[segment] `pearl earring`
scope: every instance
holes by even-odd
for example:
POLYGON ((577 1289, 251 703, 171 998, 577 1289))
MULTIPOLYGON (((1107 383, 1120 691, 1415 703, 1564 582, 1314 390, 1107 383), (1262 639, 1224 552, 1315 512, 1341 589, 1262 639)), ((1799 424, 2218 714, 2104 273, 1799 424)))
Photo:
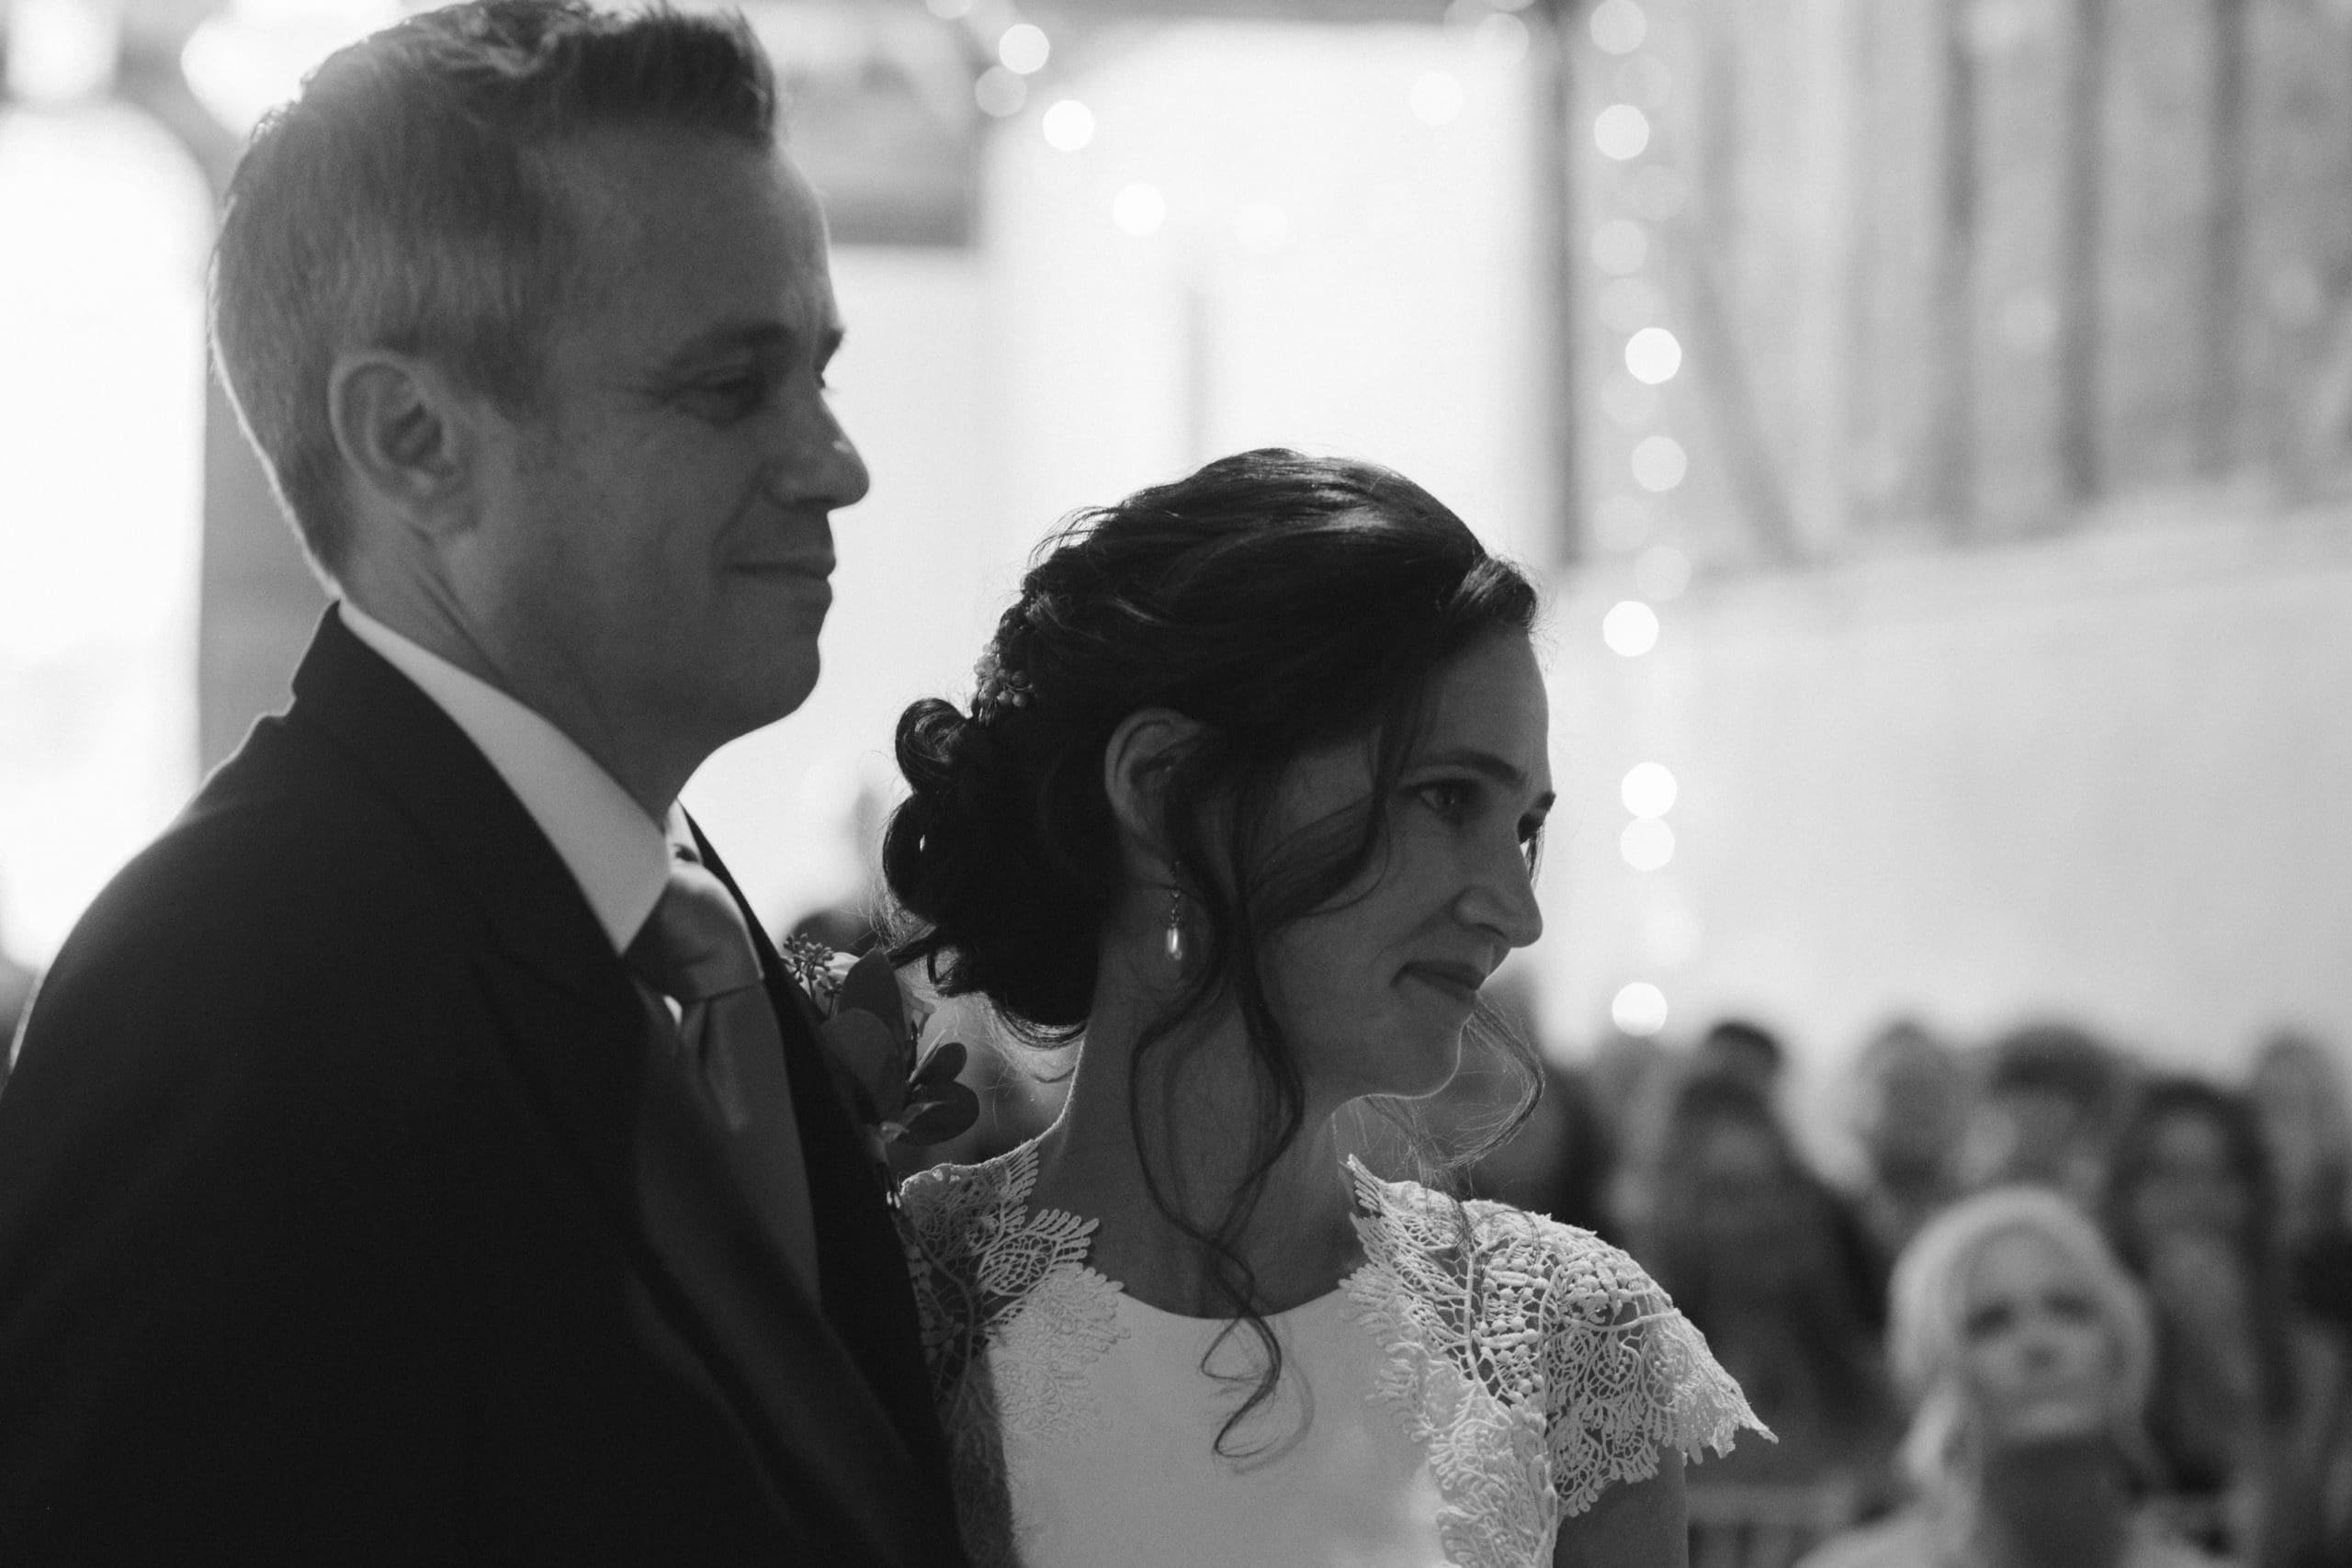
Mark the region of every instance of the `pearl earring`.
POLYGON ((1180 887, 1170 891, 1168 918, 1164 937, 1164 952, 1170 964, 1182 969, 1186 957, 1183 924, 1183 896, 1180 887))

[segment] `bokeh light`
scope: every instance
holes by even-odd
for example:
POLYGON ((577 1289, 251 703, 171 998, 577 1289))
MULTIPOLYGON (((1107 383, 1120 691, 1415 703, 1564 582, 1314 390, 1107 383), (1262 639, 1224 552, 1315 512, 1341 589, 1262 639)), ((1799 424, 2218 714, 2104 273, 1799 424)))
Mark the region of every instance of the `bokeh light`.
POLYGON ((1682 359, 1681 347, 1672 333, 1662 327, 1649 326, 1635 332, 1628 341, 1624 352, 1625 367, 1634 378, 1646 385, 1657 386, 1669 380, 1679 372, 1682 359))
POLYGON ((1647 430, 1658 418, 1663 400, 1658 390, 1623 377, 1612 377, 1605 380, 1600 391, 1599 401, 1602 411, 1613 424, 1630 434, 1647 430))
POLYGON ((1459 80, 1448 72, 1429 72, 1417 78, 1408 93, 1408 107, 1415 118, 1427 125, 1437 126, 1448 123, 1458 118, 1464 107, 1464 94, 1459 80))
POLYGON ((1671 546, 1659 545, 1644 550, 1635 562, 1634 572, 1637 584, 1649 600, 1659 602, 1670 601, 1679 596, 1688 587, 1691 573, 1690 562, 1685 552, 1671 546))
POLYGON ((1116 228, 1132 236, 1144 237, 1156 233, 1162 226, 1167 215, 1167 200, 1157 187, 1148 183, 1136 182, 1125 186, 1114 196, 1112 205, 1112 219, 1116 228))
POLYGON ((1655 113, 1667 107, 1673 97, 1673 74, 1664 62, 1653 54, 1636 55, 1619 63, 1611 73, 1610 95, 1655 113))
POLYGON ((1634 446, 1631 459, 1631 471, 1637 484, 1655 493, 1662 493, 1674 490, 1683 481, 1688 470, 1688 458, 1683 447, 1670 436, 1658 434, 1645 438, 1634 446))
POLYGON ((1654 648, 1658 638, 1660 627, 1655 611, 1645 602, 1630 600, 1617 603, 1603 615, 1601 628, 1604 643, 1615 653, 1627 658, 1639 657, 1654 648))
POLYGON ((1647 872, 1661 869, 1671 860, 1675 847, 1674 833, 1665 822, 1656 818, 1642 817, 1627 824, 1620 836, 1620 852, 1626 864, 1636 871, 1647 872))
POLYGON ((974 85, 975 100, 980 109, 992 117, 1001 118, 1018 113, 1027 101, 1028 85, 1022 76, 1002 66, 990 66, 979 75, 974 85))
POLYGON ((1667 223, 1680 214, 1687 203, 1688 184, 1677 170, 1663 164, 1652 164, 1634 174, 1628 188, 1628 201, 1639 216, 1653 223, 1667 223))
POLYGON ((1531 35, 1526 24, 1517 17, 1507 12, 1498 12, 1478 22, 1474 37, 1474 46, 1487 58, 1501 65, 1516 65, 1526 60, 1531 45, 1531 35))
POLYGON ((1616 276, 1629 275, 1639 270, 1647 261, 1648 243, 1646 231, 1641 224, 1632 220, 1620 218, 1602 223, 1594 232, 1591 242, 1591 253, 1595 265, 1602 271, 1616 276))
POLYGON ((1647 31, 1646 17, 1634 0, 1604 0, 1593 9, 1589 24, 1590 35, 1596 46, 1613 56, 1628 54, 1641 46, 1647 31))
POLYGON ((1678 783, 1671 772, 1661 763, 1646 761, 1636 765, 1626 773, 1621 784, 1621 798, 1626 809, 1636 818, 1661 818, 1671 810, 1679 795, 1678 783))
POLYGON ((1628 335, 1656 322, 1666 310, 1665 296, 1657 287, 1640 276, 1614 277, 1600 290, 1596 301, 1600 321, 1611 331, 1628 335))
POLYGON ((1059 151, 1075 152, 1091 142, 1095 133, 1096 122, 1092 111, 1083 103, 1074 99, 1062 99, 1050 106, 1042 117, 1041 129, 1046 143, 1059 151))
POLYGON ((1593 508, 1591 522, 1595 540, 1605 549, 1617 552, 1630 551, 1639 547, 1647 536, 1650 521, 1648 507, 1640 498, 1627 494, 1615 494, 1601 499, 1593 508))
POLYGON ((1621 1031, 1629 1035, 1645 1038, 1657 1035, 1664 1029, 1669 1013, 1667 999, 1658 987, 1647 982, 1636 981, 1623 987, 1611 999, 1610 1011, 1612 1022, 1621 1031))
POLYGON ((1604 108, 1595 118, 1593 131, 1596 145, 1602 154, 1613 160, 1626 161, 1639 156, 1648 146, 1651 132, 1648 118, 1641 109, 1630 104, 1617 103, 1604 108))
POLYGON ((1030 23, 1018 23, 1008 28, 999 39, 997 51, 999 59, 1006 69, 1023 75, 1032 74, 1043 68, 1049 59, 1051 51, 1050 40, 1041 28, 1030 23))

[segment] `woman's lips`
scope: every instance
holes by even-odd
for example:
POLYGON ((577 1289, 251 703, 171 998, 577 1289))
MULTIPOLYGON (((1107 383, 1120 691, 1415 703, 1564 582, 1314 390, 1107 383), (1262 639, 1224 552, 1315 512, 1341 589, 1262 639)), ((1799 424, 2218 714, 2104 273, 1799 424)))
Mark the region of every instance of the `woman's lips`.
POLYGON ((1486 971, 1474 965, 1445 961, 1425 961, 1407 965, 1402 973, 1405 976, 1418 980, 1464 1006, 1475 1005, 1486 976, 1486 971))

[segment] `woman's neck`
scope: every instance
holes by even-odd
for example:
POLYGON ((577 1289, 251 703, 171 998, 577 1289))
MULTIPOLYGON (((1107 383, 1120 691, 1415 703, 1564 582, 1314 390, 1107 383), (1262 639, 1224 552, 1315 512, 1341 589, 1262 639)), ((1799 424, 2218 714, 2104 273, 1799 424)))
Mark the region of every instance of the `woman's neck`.
POLYGON ((1989 1562, 2017 1568, 2116 1568, 2124 1562, 2128 1544, 2129 1500, 2120 1462, 2109 1441, 2103 1435, 2026 1444, 1986 1458, 1977 1529, 1989 1562))
MULTIPOLYGON (((1224 1225, 1250 1175, 1272 1100, 1238 1017, 1228 1014, 1182 1027, 1151 1042, 1137 1063, 1137 1045, 1167 1003, 1165 988, 1141 984, 1106 964, 1065 1111, 1038 1145, 1037 1204, 1098 1219, 1091 1263, 1140 1302, 1185 1315, 1229 1317, 1235 1306, 1217 1288, 1216 1256, 1184 1229, 1213 1235, 1224 1225)), ((1225 1240, 1251 1273, 1259 1310, 1279 1312, 1329 1292, 1361 1258, 1329 1107, 1309 1100, 1297 1137, 1272 1165, 1241 1227, 1225 1240)))

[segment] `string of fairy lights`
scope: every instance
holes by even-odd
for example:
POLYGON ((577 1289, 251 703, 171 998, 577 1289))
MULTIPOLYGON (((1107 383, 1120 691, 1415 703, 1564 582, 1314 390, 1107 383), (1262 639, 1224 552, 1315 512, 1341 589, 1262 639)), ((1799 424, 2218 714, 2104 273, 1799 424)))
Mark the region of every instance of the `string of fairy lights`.
MULTIPOLYGON (((1055 39, 1041 24, 1025 17, 1012 0, 925 0, 931 15, 961 29, 976 58, 986 62, 973 79, 974 103, 982 113, 999 121, 1013 121, 1039 104, 1035 125, 1047 144, 1058 152, 1076 153, 1094 141, 1099 127, 1095 110, 1078 96, 1054 96, 1047 89, 1049 65, 1055 57, 1055 39)), ((1533 0, 1453 0, 1445 16, 1445 26, 1466 34, 1481 57, 1507 66, 1525 60, 1533 40, 1522 16, 1533 0)), ((1146 179, 1122 185, 1109 203, 1108 219, 1123 233, 1145 239, 1161 231, 1172 214, 1161 187, 1146 179)), ((1461 117, 1468 103, 1462 79, 1450 71, 1433 70, 1419 73, 1408 88, 1405 107, 1416 120, 1430 127, 1442 126, 1461 117)), ((1232 214, 1234 237, 1246 251, 1265 252, 1281 244, 1288 220, 1275 204, 1256 201, 1232 214)))
MULTIPOLYGON (((1651 654, 1664 631, 1660 612, 1687 588, 1691 568, 1682 549, 1658 539, 1655 507, 1686 480, 1690 457, 1667 421, 1664 391, 1683 368, 1684 348, 1667 322, 1667 298, 1655 278, 1653 233, 1678 214, 1684 197, 1680 175, 1657 152, 1655 118, 1671 97, 1672 74, 1651 42, 1651 18, 1638 0, 1601 0, 1587 17, 1604 104, 1589 123, 1594 147, 1614 174, 1600 183, 1613 209, 1589 236, 1590 261, 1600 276, 1594 297, 1600 322, 1622 351, 1622 368, 1611 367, 1597 400, 1618 459, 1592 512, 1593 538, 1604 553, 1628 566, 1634 592, 1615 602, 1601 618, 1601 636, 1612 653, 1633 660, 1651 654)), ((1094 142, 1102 127, 1096 109, 1080 97, 1054 90, 1056 38, 1011 0, 925 0, 932 16, 960 29, 978 68, 971 87, 977 109, 998 122, 1027 123, 1057 152, 1078 154, 1094 142)), ((1668 819, 1681 788, 1664 762, 1644 759, 1622 774, 1620 854, 1636 874, 1658 874, 1675 856, 1678 840, 1668 819)), ((1522 16, 1532 0, 1454 0, 1445 18, 1490 60, 1513 64, 1525 58, 1532 40, 1522 16)), ((1172 219, 1166 192, 1148 178, 1120 184, 1108 203, 1107 221, 1139 240, 1159 233, 1172 219)), ((1657 1034, 1668 1021, 1668 998, 1654 979, 1635 976, 1615 991, 1609 1009, 1616 1027, 1637 1037, 1657 1034)), ((1466 107, 1464 84, 1452 73, 1430 70, 1411 82, 1405 107, 1419 122, 1434 127, 1451 122, 1466 107)), ((1269 251, 1283 243, 1287 220, 1279 206, 1261 200, 1231 214, 1233 237, 1249 251, 1269 251)), ((1664 970, 1689 943, 1688 923, 1668 919, 1645 941, 1644 964, 1664 970)))
MULTIPOLYGON (((1685 197, 1680 175, 1658 152, 1655 118, 1672 96, 1673 74, 1653 45, 1651 18, 1638 0, 1602 0, 1589 14, 1587 28, 1596 57, 1591 75, 1604 102, 1589 124, 1594 145, 1609 173, 1598 184, 1611 209, 1590 234, 1590 261, 1600 278, 1593 297, 1601 326, 1621 348, 1622 367, 1605 374, 1597 402, 1607 427, 1606 447, 1623 457, 1602 468, 1605 481, 1591 515, 1593 541, 1607 557, 1630 564, 1634 592, 1614 602, 1600 618, 1600 636, 1611 651, 1626 660, 1642 660, 1655 651, 1665 629, 1659 608, 1680 596, 1690 579, 1690 560, 1680 548, 1657 539, 1657 505, 1682 485, 1690 470, 1688 453, 1670 429, 1664 390, 1683 368, 1683 346, 1666 322, 1668 301, 1654 277, 1654 231, 1678 215, 1685 197)), ((1643 759, 1623 773, 1618 795, 1626 815, 1618 838, 1619 854, 1634 872, 1645 877, 1663 872, 1677 852, 1677 837, 1668 819, 1682 791, 1672 771, 1661 761, 1643 759)), ((1656 979, 1639 976, 1620 986, 1610 1001, 1611 1021, 1624 1033, 1647 1038, 1663 1031, 1670 1007, 1656 979)), ((1641 968, 1669 969, 1695 941, 1690 922, 1662 899, 1644 928, 1641 968)))

